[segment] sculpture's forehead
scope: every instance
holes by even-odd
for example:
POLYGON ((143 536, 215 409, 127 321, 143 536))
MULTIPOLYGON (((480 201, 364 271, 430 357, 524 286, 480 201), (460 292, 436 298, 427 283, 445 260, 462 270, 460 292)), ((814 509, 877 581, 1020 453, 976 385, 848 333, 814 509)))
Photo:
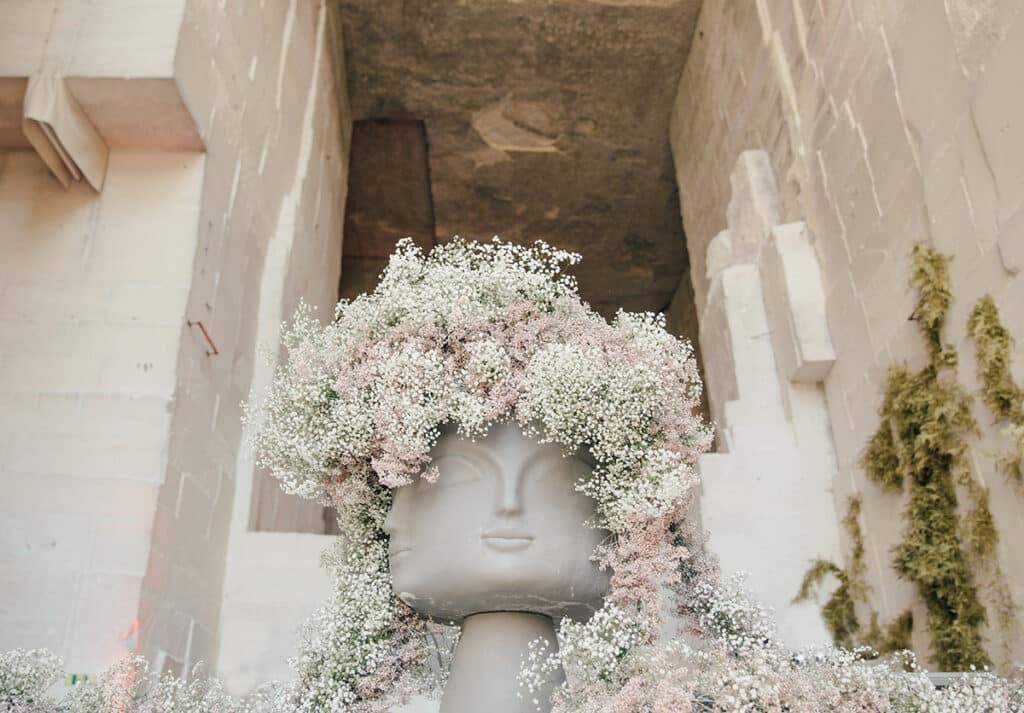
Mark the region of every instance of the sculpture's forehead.
POLYGON ((575 470, 591 467, 585 457, 566 456, 565 449, 557 443, 541 443, 535 438, 525 435, 516 423, 501 423, 492 427, 485 436, 472 440, 459 435, 453 429, 444 431, 432 454, 435 461, 446 456, 460 456, 488 463, 503 471, 518 472, 534 463, 556 463, 564 461, 566 466, 575 470))

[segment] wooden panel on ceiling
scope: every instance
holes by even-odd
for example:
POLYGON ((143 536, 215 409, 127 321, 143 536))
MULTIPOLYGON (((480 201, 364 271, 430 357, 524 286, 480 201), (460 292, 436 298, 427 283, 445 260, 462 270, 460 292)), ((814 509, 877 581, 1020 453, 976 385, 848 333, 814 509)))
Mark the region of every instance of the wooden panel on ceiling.
POLYGON ((428 249, 434 245, 434 214, 431 190, 426 133, 423 122, 415 119, 369 119, 354 122, 349 171, 349 184, 344 229, 344 258, 383 258, 392 253, 398 240, 410 235, 420 247, 428 249))

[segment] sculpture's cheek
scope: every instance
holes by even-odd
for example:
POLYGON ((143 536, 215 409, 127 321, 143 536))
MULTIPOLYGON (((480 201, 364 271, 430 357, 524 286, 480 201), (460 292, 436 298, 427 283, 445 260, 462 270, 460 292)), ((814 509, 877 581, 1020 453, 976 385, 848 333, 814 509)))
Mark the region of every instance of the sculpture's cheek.
POLYGON ((608 588, 610 573, 600 571, 591 560, 592 548, 580 540, 568 549, 547 546, 541 541, 536 541, 521 551, 503 552, 478 547, 476 552, 446 559, 427 557, 421 558, 417 549, 392 558, 392 584, 397 596, 422 615, 441 620, 459 620, 472 614, 496 611, 520 611, 546 614, 556 619, 566 615, 583 620, 600 607, 608 588))

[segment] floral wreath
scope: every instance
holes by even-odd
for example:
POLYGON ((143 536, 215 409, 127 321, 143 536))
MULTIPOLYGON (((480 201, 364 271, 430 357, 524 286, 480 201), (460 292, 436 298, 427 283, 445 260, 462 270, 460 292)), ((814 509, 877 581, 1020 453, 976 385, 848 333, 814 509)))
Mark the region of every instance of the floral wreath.
MULTIPOLYGON (((287 354, 264 401, 248 409, 248 419, 258 421, 254 444, 260 461, 289 491, 336 506, 347 546, 330 557, 339 585, 335 598, 315 616, 306 632, 318 644, 306 647, 296 662, 303 710, 381 710, 438 685, 443 662, 431 666, 430 627, 392 594, 388 572, 387 536, 382 527, 394 489, 419 477, 436 477, 428 458, 444 424, 453 422, 464 437, 481 437, 495 423, 513 419, 543 442, 556 442, 566 449, 588 448, 597 464, 592 475, 576 487, 596 501, 596 525, 612 533, 593 555, 601 567, 613 571, 605 606, 586 625, 565 620, 559 633, 564 642, 558 661, 588 677, 601 675, 630 649, 659 638, 665 593, 679 585, 688 551, 683 533, 698 456, 709 448, 713 433, 698 414, 701 384, 690 344, 667 333, 662 315, 620 312, 610 324, 579 298, 575 279, 563 271, 580 257, 540 242, 526 248, 499 241, 476 243, 456 239, 425 254, 408 239, 400 241, 374 292, 338 304, 333 322, 323 327, 304 306, 283 338, 287 354)), ((555 659, 536 649, 522 679, 527 686, 538 685, 555 659)))

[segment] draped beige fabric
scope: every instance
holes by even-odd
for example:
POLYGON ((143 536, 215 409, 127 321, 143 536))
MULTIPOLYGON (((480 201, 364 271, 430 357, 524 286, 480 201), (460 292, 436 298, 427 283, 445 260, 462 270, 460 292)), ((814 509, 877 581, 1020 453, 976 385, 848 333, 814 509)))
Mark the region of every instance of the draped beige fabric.
POLYGON ((52 74, 42 74, 30 77, 25 96, 22 129, 28 140, 63 186, 67 188, 75 181, 84 180, 98 192, 102 187, 107 168, 108 147, 67 87, 63 78, 52 74))

